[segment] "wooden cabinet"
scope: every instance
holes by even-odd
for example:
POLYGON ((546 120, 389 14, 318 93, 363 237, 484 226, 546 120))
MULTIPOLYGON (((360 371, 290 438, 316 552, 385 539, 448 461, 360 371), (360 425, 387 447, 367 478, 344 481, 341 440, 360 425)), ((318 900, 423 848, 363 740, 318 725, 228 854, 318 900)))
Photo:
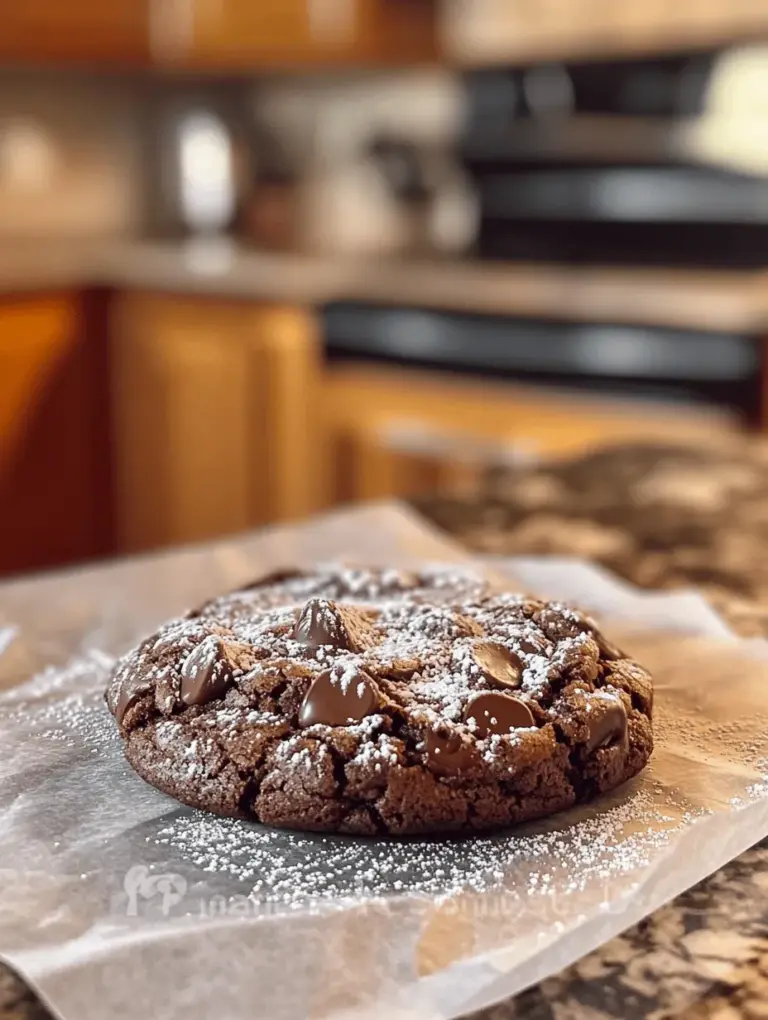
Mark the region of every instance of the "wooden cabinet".
POLYGON ((319 66, 396 64, 429 61, 436 57, 436 0, 107 0, 0 0, 0 59, 15 61, 109 64, 153 64, 169 67, 251 71, 319 66))
POLYGON ((0 0, 0 59, 23 62, 53 61, 58 63, 83 62, 98 64, 122 63, 127 64, 147 63, 150 56, 150 0, 28 0, 0 0))
POLYGON ((47 567, 107 554, 112 550, 107 395, 106 336, 86 327, 98 323, 89 300, 65 293, 0 299, 0 535, 0 574, 47 567))
POLYGON ((436 14, 434 0, 259 0, 189 0, 188 4, 176 4, 173 12, 156 20, 155 51, 160 61, 204 68, 285 69, 308 66, 397 64, 430 60, 436 57, 436 14))
POLYGON ((118 539, 122 552, 214 537, 314 511, 321 500, 322 484, 315 409, 319 368, 315 319, 311 313, 298 308, 133 293, 118 299, 114 312, 113 373, 118 539))
POLYGON ((624 439, 684 441, 722 433, 728 424, 710 412, 681 411, 654 404, 645 405, 504 383, 497 384, 409 370, 352 366, 330 369, 323 389, 325 429, 333 468, 331 491, 335 501, 423 495, 436 492, 471 493, 478 489, 486 469, 533 456, 565 456, 590 446, 624 439))

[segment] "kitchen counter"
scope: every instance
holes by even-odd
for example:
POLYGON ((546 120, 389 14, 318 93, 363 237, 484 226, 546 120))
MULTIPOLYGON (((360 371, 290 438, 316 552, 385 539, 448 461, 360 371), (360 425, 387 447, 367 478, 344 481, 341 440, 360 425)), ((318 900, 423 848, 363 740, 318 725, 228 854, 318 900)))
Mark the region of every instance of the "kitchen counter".
POLYGON ((766 272, 724 272, 685 270, 582 268, 566 266, 459 261, 368 259, 261 252, 213 241, 179 243, 124 240, 67 244, 56 242, 0 247, 0 292, 11 293, 90 286, 153 290, 318 306, 336 300, 428 307, 458 312, 646 324, 673 328, 758 334, 768 329, 768 293, 766 272))

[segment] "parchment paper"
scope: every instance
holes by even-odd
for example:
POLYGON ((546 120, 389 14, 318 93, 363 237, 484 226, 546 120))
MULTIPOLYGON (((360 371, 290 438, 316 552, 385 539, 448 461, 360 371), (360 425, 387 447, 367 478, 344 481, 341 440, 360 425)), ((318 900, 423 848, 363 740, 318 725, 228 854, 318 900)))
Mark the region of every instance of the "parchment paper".
POLYGON ((280 564, 335 559, 362 562, 464 561, 467 557, 404 510, 385 504, 331 515, 311 525, 270 530, 261 535, 82 572, 20 582, 0 588, 0 686, 43 672, 0 697, 0 949, 67 1020, 321 1017, 452 1017, 501 999, 560 969, 690 886, 768 833, 768 662, 764 643, 736 641, 698 595, 641 593, 586 564, 532 560, 483 562, 475 568, 518 577, 530 591, 578 602, 607 620, 609 633, 655 673, 657 750, 646 773, 600 803, 492 838, 378 841, 283 833, 191 812, 148 787, 128 768, 101 696, 112 657, 173 613, 280 564))

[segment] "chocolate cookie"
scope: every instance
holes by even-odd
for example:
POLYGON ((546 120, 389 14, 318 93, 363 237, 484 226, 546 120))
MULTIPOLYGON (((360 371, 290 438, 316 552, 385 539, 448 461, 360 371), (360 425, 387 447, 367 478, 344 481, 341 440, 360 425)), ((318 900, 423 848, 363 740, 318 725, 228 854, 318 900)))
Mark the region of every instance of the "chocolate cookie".
POLYGON ((650 676, 603 637, 593 620, 561 605, 496 591, 474 575, 439 568, 420 573, 340 568, 303 575, 284 573, 215 600, 160 629, 116 663, 106 698, 120 728, 129 762, 146 781, 188 805, 281 827, 372 835, 497 828, 556 812, 618 786, 644 768, 652 749, 650 676))

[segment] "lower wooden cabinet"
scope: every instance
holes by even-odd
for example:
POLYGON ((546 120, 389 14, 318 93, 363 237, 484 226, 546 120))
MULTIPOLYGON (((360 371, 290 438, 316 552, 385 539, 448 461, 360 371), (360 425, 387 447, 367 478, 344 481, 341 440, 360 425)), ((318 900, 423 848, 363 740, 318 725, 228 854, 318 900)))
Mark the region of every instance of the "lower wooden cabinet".
POLYGON ((481 490, 487 469, 540 456, 553 457, 572 455, 590 446, 622 441, 699 441, 733 427, 732 422, 707 412, 679 410, 662 405, 611 399, 509 383, 497 383, 430 372, 366 365, 349 365, 329 369, 324 386, 324 420, 330 451, 333 499, 345 501, 422 495, 438 492, 470 494, 481 490))
POLYGON ((106 336, 103 331, 102 300, 94 295, 53 293, 0 298, 0 575, 44 568, 106 555, 113 550, 106 336))
POLYGON ((209 539, 284 520, 300 518, 338 502, 446 492, 477 492, 487 469, 528 455, 565 456, 592 444, 622 440, 699 440, 728 426, 710 415, 652 407, 377 365, 324 363, 316 313, 306 308, 228 299, 135 292, 113 295, 53 293, 0 300, 0 574, 209 539))
POLYGON ((322 503, 322 459, 318 457, 315 402, 318 390, 319 350, 314 314, 299 308, 152 294, 129 294, 117 298, 113 314, 113 389, 118 543, 123 552, 204 539, 310 513, 322 503))

